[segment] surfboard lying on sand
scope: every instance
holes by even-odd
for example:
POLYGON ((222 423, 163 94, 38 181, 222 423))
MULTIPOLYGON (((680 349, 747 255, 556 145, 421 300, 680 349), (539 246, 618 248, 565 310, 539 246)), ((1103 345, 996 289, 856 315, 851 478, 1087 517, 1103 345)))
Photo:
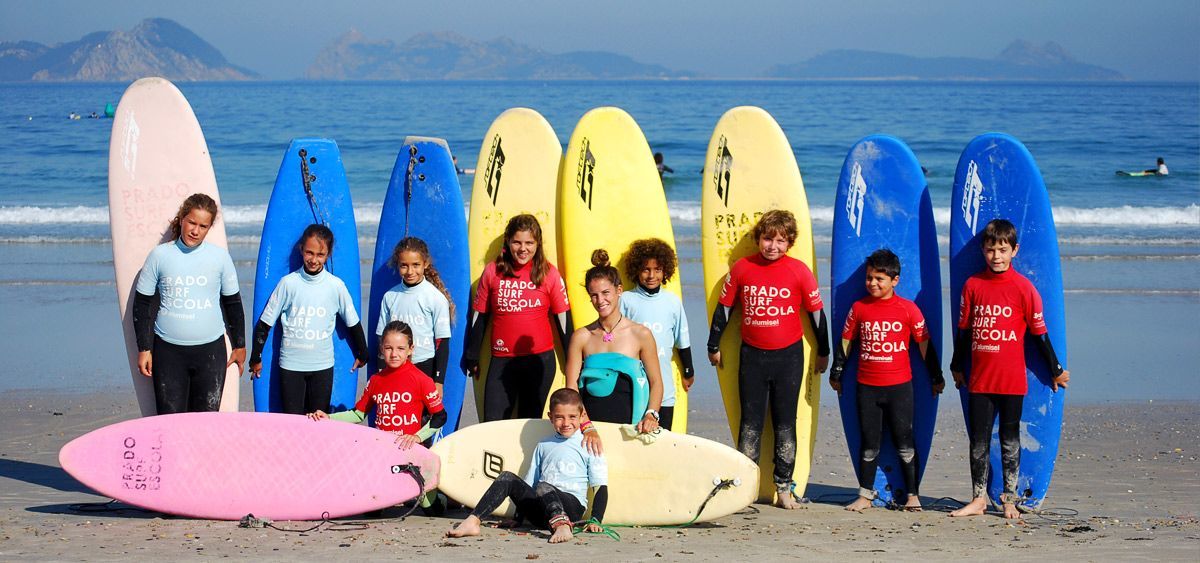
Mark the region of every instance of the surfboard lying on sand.
MULTIPOLYGON (((666 525, 713 520, 740 510, 755 500, 758 488, 758 469, 752 462, 732 448, 702 438, 660 430, 653 443, 647 444, 622 432, 618 424, 595 423, 603 442, 609 477, 609 498, 604 519, 606 523, 637 525, 666 525), (704 504, 713 489, 719 490, 704 504), (703 503, 704 510, 696 514, 703 503)), ((435 444, 431 450, 441 459, 440 490, 458 502, 473 507, 501 471, 509 471, 523 478, 530 465, 530 457, 537 443, 555 431, 547 421, 526 419, 490 422, 461 429, 452 436, 435 444)), ((507 501, 493 513, 498 516, 512 516, 516 507, 507 501)))
MULTIPOLYGON (((636 281, 627 277, 625 255, 632 241, 657 237, 675 249, 675 241, 664 191, 648 144, 639 126, 627 112, 613 106, 592 109, 580 119, 570 139, 559 180, 559 233, 562 257, 561 270, 572 306, 572 316, 576 330, 596 320, 597 314, 592 307, 584 284, 586 271, 592 267, 591 254, 598 248, 606 248, 612 263, 621 274, 623 287, 627 291, 637 288, 636 281)), ((675 391, 673 431, 686 434, 687 424, 688 396, 681 381, 682 369, 673 348, 669 346, 659 352, 670 354, 672 371, 662 374, 663 384, 673 386, 675 391)), ((675 276, 662 287, 681 297, 681 273, 678 267, 675 276)))
MULTIPOLYGON (((950 253, 952 304, 959 303, 964 282, 986 266, 980 249, 980 234, 992 219, 1003 218, 1013 222, 1018 232, 1019 250, 1011 265, 1034 284, 1042 299, 1045 321, 1052 344, 1063 367, 1068 367, 1061 265, 1055 225, 1048 193, 1041 174, 1031 154, 1021 142, 1007 134, 990 133, 974 138, 961 153, 955 177, 951 206, 950 253)), ((1030 338, 1025 339, 1025 357, 1028 391, 1023 402, 1020 469, 1018 480, 1019 505, 1037 509, 1045 499, 1053 473, 1060 440, 1065 390, 1052 391, 1049 368, 1030 338)), ((998 432, 994 429, 991 447, 989 494, 994 502, 998 502, 1003 489, 998 432)), ((965 415, 967 411, 967 390, 960 390, 965 415)), ((955 306, 952 318, 957 327, 959 309, 955 306)), ((965 371, 969 381, 969 366, 965 371)))
MULTIPOLYGON (((809 208, 803 182, 790 144, 776 121, 762 108, 744 106, 728 110, 717 123, 708 146, 702 186, 702 245, 708 315, 714 311, 726 276, 736 260, 759 251, 750 231, 764 212, 775 209, 789 210, 795 215, 800 233, 787 255, 800 260, 817 274, 809 208)), ((815 371, 815 337, 813 327, 805 320, 803 382, 798 401, 796 428, 797 448, 793 477, 796 495, 802 496, 808 480, 818 421, 821 379, 815 371)), ((742 315, 740 307, 735 307, 721 341, 722 365, 717 371, 731 432, 736 443, 741 415, 738 386, 742 315)), ((774 501, 773 466, 774 435, 768 413, 762 435, 759 465, 760 501, 774 501)))
MULTIPOLYGON (((151 249, 171 238, 169 224, 186 198, 195 193, 205 193, 221 205, 216 180, 205 139, 191 107, 178 89, 166 79, 154 77, 137 80, 125 90, 114 118, 109 151, 109 202, 113 255, 118 302, 134 388, 142 416, 149 416, 157 413, 151 377, 142 376, 137 367, 138 350, 132 324, 133 297, 135 281, 151 249)), ((221 411, 236 411, 238 407, 240 374, 236 363, 227 370, 220 406, 221 411)), ((223 214, 219 212, 205 240, 214 245, 227 247, 223 214)))
POLYGON ((312 421, 303 416, 269 413, 185 413, 130 420, 95 430, 66 443, 58 458, 63 469, 96 492, 134 506, 185 517, 235 521, 248 514, 274 520, 313 520, 349 516, 402 503, 438 486, 439 459, 418 444, 403 452, 395 444, 395 435, 363 426, 335 421, 312 421))
MULTIPOLYGON (((485 135, 480 151, 472 188, 468 235, 472 297, 486 265, 499 255, 506 225, 513 216, 525 213, 534 215, 541 226, 545 258, 558 267, 562 266, 558 250, 557 212, 557 183, 562 148, 550 124, 536 111, 526 108, 511 108, 496 118, 485 135)), ((483 419, 484 387, 491 356, 491 331, 489 327, 480 354, 480 375, 473 385, 479 420, 483 419)), ((551 390, 564 387, 565 354, 556 337, 557 372, 551 390)), ((471 305, 465 302, 463 310, 471 305)))
MULTIPOLYGON (((303 267, 298 241, 303 232, 310 224, 324 224, 334 232, 334 248, 324 267, 344 282, 358 314, 363 315, 361 304, 361 278, 357 232, 352 200, 337 144, 330 139, 303 138, 293 140, 284 155, 267 209, 260 241, 254 290, 254 316, 248 321, 251 328, 257 323, 279 281, 289 273, 303 267)), ((335 360, 333 388, 330 401, 331 412, 353 409, 357 396, 358 372, 350 369, 355 363, 345 322, 338 320, 333 338, 335 360)), ((282 408, 278 376, 278 356, 283 334, 280 318, 272 328, 263 350, 261 375, 253 381, 255 410, 261 412, 279 412, 282 408)))
POLYGON ((377 361, 379 311, 384 294, 402 281, 395 268, 389 264, 395 245, 408 236, 420 238, 428 245, 431 259, 455 306, 455 314, 451 321, 450 347, 443 389, 443 403, 449 419, 438 432, 438 436, 450 435, 458 426, 466 385, 466 378, 459 366, 463 348, 470 289, 468 248, 462 243, 468 235, 460 185, 446 140, 425 137, 407 137, 399 151, 382 208, 376 240, 366 327, 370 351, 370 374, 375 373, 377 361))
MULTIPOLYGON (((840 345, 842 327, 853 303, 867 296, 865 285, 865 260, 874 251, 885 247, 892 250, 901 261, 900 283, 895 288, 896 295, 913 301, 923 313, 930 336, 929 344, 942 359, 942 298, 938 240, 929 190, 918 160, 908 146, 898 139, 884 135, 873 135, 858 141, 849 151, 843 165, 835 202, 831 259, 832 313, 831 329, 833 345, 840 345)), ((917 449, 918 479, 923 473, 934 435, 938 401, 931 391, 931 383, 918 347, 913 347, 908 351, 913 373, 913 435, 917 449)), ((857 406, 858 358, 859 342, 852 350, 843 376, 839 407, 852 465, 857 473, 861 438, 857 406)), ((874 487, 878 504, 887 504, 905 488, 890 430, 885 425, 874 487)))

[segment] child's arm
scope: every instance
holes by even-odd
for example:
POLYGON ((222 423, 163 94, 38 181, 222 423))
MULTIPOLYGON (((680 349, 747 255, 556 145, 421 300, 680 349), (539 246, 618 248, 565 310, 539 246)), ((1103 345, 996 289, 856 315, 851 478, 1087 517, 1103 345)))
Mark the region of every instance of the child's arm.
POLYGON ((230 344, 232 350, 227 365, 238 364, 238 373, 240 374, 244 366, 242 365, 245 361, 245 315, 239 291, 229 295, 222 295, 220 300, 223 317, 230 344))
POLYGON ((945 382, 936 348, 928 345, 930 343, 926 340, 918 342, 918 346, 925 364, 926 369, 930 379, 933 395, 941 394, 945 386, 945 382))
MULTIPOLYGON (((591 514, 593 519, 597 522, 602 522, 606 508, 608 499, 608 492, 607 485, 602 485, 597 488, 593 498, 592 510, 591 514)), ((595 530, 589 529, 590 532, 597 532, 600 530, 595 530)))
POLYGON ((1034 335, 1034 341, 1042 356, 1050 368, 1052 380, 1051 383, 1055 393, 1059 387, 1066 388, 1069 381, 1070 375, 1069 370, 1064 370, 1057 357, 1050 339, 1048 333, 1044 333, 1040 335, 1034 335))
POLYGON ((833 356, 833 363, 830 369, 829 380, 831 388, 841 395, 842 389, 841 380, 844 373, 846 362, 854 340, 846 338, 844 334, 838 346, 834 349, 833 356))
POLYGON ((450 338, 441 338, 435 340, 434 369, 434 374, 433 379, 436 384, 443 384, 445 380, 446 371, 448 363, 450 344, 450 338))
POLYGON ((690 391, 690 388, 694 382, 694 365, 690 347, 684 347, 682 348, 677 348, 677 353, 681 366, 681 381, 685 392, 690 391))
POLYGON ((828 365, 830 350, 830 340, 827 322, 827 318, 822 307, 816 311, 811 311, 807 313, 811 325, 814 329, 815 333, 817 349, 817 360, 815 365, 817 373, 823 373, 828 365))
POLYGON ((468 375, 472 377, 479 377, 481 350, 490 317, 490 313, 472 310, 468 324, 461 365, 461 369, 468 375))
POLYGON ((567 311, 552 315, 552 322, 554 325, 560 342, 564 349, 568 347, 573 331, 573 321, 569 308, 567 311))
POLYGON ((350 336, 350 346, 356 361, 349 371, 354 372, 368 363, 368 348, 365 334, 365 330, 361 321, 347 329, 350 336))
POLYGON ((955 384, 957 388, 961 389, 965 383, 963 375, 965 358, 970 353, 971 335, 971 330, 967 328, 959 329, 955 337, 953 351, 950 367, 955 384))
POLYGON ((139 356, 138 365, 142 374, 148 377, 152 376, 152 361, 149 356, 153 347, 154 335, 154 325, 158 310, 154 305, 160 301, 160 294, 156 286, 155 292, 151 295, 145 295, 139 291, 135 291, 132 315, 132 320, 139 356))
POLYGON ((351 410, 330 414, 318 410, 306 416, 315 421, 327 419, 352 423, 356 424, 361 423, 365 420, 366 416, 364 412, 359 410, 351 410))
POLYGON ((708 356, 711 366, 723 367, 720 350, 720 340, 730 319, 732 308, 738 300, 740 289, 735 276, 742 261, 738 261, 726 276, 719 299, 712 316, 707 347, 708 356))
POLYGON ((268 324, 260 319, 256 324, 252 334, 252 350, 249 363, 249 367, 252 378, 257 378, 261 375, 262 364, 261 355, 268 337, 272 325, 268 324))

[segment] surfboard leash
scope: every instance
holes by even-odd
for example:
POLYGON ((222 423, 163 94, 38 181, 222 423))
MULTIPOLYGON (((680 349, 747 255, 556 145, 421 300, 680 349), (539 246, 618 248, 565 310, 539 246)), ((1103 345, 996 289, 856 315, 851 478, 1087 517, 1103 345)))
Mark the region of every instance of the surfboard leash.
POLYGON ((132 506, 114 506, 118 501, 114 499, 103 503, 80 503, 68 505, 68 509, 75 512, 86 513, 117 513, 130 512, 150 514, 154 514, 154 511, 132 506))
POLYGON ((728 489, 738 484, 736 479, 724 479, 717 482, 696 511, 694 516, 687 522, 682 524, 649 526, 628 524, 606 524, 598 522, 593 518, 588 520, 573 523, 573 533, 600 534, 606 535, 615 540, 620 541, 620 534, 611 528, 626 527, 663 528, 668 529, 689 527, 696 523, 708 503, 720 492, 728 489), (595 523, 601 527, 601 532, 584 532, 586 525, 595 523))
MULTIPOLYGON (((309 162, 307 150, 302 148, 297 152, 300 158, 301 170, 301 177, 304 190, 314 217, 314 222, 328 226, 328 221, 324 219, 325 215, 316 199, 311 187, 313 182, 317 180, 316 176, 310 173, 308 166, 309 162)), ((316 158, 312 157, 312 162, 316 163, 316 158)))
POLYGON ((404 194, 405 200, 405 219, 404 232, 406 236, 409 232, 409 204, 411 204, 413 194, 412 179, 417 159, 417 154, 418 150, 415 144, 409 146, 409 158, 405 175, 405 190, 404 194))

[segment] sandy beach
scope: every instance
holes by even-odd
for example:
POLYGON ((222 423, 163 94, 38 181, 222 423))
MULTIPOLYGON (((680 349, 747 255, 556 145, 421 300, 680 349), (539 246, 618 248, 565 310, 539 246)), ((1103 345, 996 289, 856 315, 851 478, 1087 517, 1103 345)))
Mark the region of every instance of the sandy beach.
MULTIPOLYGON (((460 509, 438 518, 415 515, 400 521, 400 508, 388 509, 382 518, 353 520, 367 523, 366 529, 327 529, 302 534, 238 527, 236 522, 198 521, 132 511, 83 513, 70 509, 74 503, 104 502, 61 470, 56 457, 60 446, 89 430, 137 416, 126 389, 114 389, 85 395, 9 392, 0 401, 0 560, 127 560, 247 557, 270 560, 356 559, 469 560, 718 560, 817 557, 840 560, 955 559, 970 556, 1024 560, 1196 560, 1200 552, 1200 527, 1195 500, 1200 493, 1200 404, 1155 402, 1068 407, 1057 471, 1044 512, 1012 523, 994 515, 959 520, 937 510, 969 495, 965 434, 957 401, 943 400, 938 432, 921 491, 927 510, 919 515, 874 508, 865 514, 848 513, 840 507, 856 493, 836 407, 824 405, 808 496, 812 501, 793 513, 762 504, 711 523, 685 528, 620 528, 621 541, 591 535, 565 545, 548 545, 544 531, 485 529, 482 538, 447 540, 441 534, 467 512, 460 509)), ((730 435, 720 414, 692 412, 693 433, 728 444, 730 435)), ((287 521, 279 526, 300 529, 311 524, 287 521)))

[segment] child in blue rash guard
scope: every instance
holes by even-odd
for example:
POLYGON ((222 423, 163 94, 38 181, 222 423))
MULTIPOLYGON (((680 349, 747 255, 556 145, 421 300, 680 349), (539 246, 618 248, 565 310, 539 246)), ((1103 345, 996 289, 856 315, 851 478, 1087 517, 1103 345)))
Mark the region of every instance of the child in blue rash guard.
POLYGON ((334 354, 333 339, 338 315, 349 328, 351 346, 356 360, 350 371, 356 371, 366 363, 367 353, 364 330, 344 282, 323 268, 334 248, 333 232, 324 225, 314 224, 305 229, 298 244, 304 266, 280 279, 254 329, 250 369, 253 378, 259 377, 262 368, 261 354, 271 328, 278 319, 282 321, 283 336, 279 351, 278 371, 283 413, 298 414, 329 409, 333 384, 334 354))
POLYGON ((445 535, 452 537, 474 536, 481 534, 481 518, 489 514, 507 499, 511 499, 517 506, 516 521, 507 524, 515 525, 526 519, 541 527, 547 527, 553 531, 549 543, 561 543, 572 539, 572 522, 581 519, 587 506, 588 487, 596 487, 591 516, 596 523, 589 523, 586 528, 588 532, 599 532, 608 498, 606 462, 602 457, 588 453, 583 444, 580 426, 583 416, 582 399, 577 391, 565 388, 554 392, 550 398, 548 415, 556 433, 545 438, 536 445, 529 470, 523 480, 511 472, 503 471, 481 498, 470 515, 445 535))
POLYGON ((199 193, 188 196, 169 225, 174 240, 155 247, 149 254, 136 282, 132 315, 138 350, 137 364, 143 376, 152 377, 157 414, 219 410, 227 368, 236 363, 240 373, 245 357, 244 317, 235 267, 226 249, 204 242, 219 212, 216 202, 208 195, 199 193), (224 334, 229 336, 232 352, 227 359, 224 334))
POLYGON ((395 246, 389 265, 395 269, 401 278, 401 282, 386 292, 382 299, 376 333, 381 337, 385 326, 391 321, 401 320, 412 328, 414 335, 412 362, 435 382, 438 391, 442 393, 448 359, 451 331, 451 321, 454 317, 455 307, 446 288, 433 264, 427 244, 421 239, 414 237, 406 237, 395 246))
POLYGON ((681 299, 672 292, 662 290, 663 285, 671 280, 676 270, 677 260, 675 252, 666 242, 659 239, 642 239, 631 243, 625 257, 626 275, 637 284, 634 289, 623 294, 620 301, 621 312, 630 319, 650 329, 656 344, 663 382, 663 397, 660 412, 660 425, 668 430, 672 427, 676 390, 671 363, 672 349, 677 349, 682 369, 680 383, 685 393, 689 390, 694 380, 694 373, 687 320, 681 299))

